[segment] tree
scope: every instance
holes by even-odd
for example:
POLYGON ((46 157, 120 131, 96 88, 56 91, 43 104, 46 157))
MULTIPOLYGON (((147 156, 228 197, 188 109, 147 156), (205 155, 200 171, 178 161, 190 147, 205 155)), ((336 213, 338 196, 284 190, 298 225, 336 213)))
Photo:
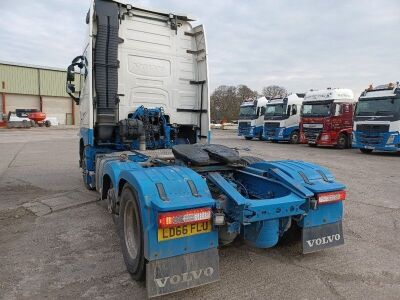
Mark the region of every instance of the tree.
POLYGON ((264 87, 262 90, 262 95, 269 99, 275 98, 279 97, 280 98, 286 97, 288 93, 286 89, 283 87, 275 85, 271 85, 271 86, 264 87))
POLYGON ((216 122, 225 121, 237 120, 241 103, 246 100, 253 100, 258 98, 258 92, 252 90, 248 87, 246 85, 230 86, 221 85, 213 92, 210 98, 211 106, 211 119, 216 122))
POLYGON ((238 85, 237 88, 237 93, 236 91, 237 96, 242 102, 246 100, 254 100, 258 98, 258 92, 256 91, 251 90, 248 86, 244 85, 238 85))
POLYGON ((232 116, 233 112, 232 113, 233 108, 236 104, 236 87, 232 86, 228 86, 222 85, 215 89, 213 93, 210 98, 211 106, 211 119, 215 120, 216 122, 220 122, 221 120, 228 119, 232 116))

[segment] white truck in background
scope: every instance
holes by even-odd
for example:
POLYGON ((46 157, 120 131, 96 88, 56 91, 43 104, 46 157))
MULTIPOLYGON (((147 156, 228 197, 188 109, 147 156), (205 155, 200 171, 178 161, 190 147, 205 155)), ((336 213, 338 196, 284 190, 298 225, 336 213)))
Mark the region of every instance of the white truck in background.
POLYGON ((264 127, 263 131, 264 139, 268 141, 278 142, 279 141, 288 141, 293 144, 299 143, 300 137, 299 128, 301 107, 305 94, 294 93, 282 98, 278 98, 270 100, 266 107, 264 118, 264 127))
POLYGON ((269 100, 265 96, 255 100, 250 100, 246 101, 241 104, 239 112, 238 125, 238 136, 244 136, 248 140, 255 138, 253 137, 260 139, 258 140, 263 140, 263 133, 264 119, 265 107, 269 100))

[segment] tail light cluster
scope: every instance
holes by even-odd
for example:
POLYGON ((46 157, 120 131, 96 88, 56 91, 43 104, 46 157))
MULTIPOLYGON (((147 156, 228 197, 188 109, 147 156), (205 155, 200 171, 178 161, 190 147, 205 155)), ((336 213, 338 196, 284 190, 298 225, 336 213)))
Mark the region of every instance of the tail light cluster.
POLYGON ((322 205, 323 204, 333 203, 335 202, 344 201, 346 198, 346 191, 342 190, 340 191, 330 192, 317 194, 317 198, 318 204, 322 205))
POLYGON ((177 211, 162 213, 158 214, 158 228, 165 228, 178 226, 188 224, 203 222, 210 220, 212 216, 211 208, 200 208, 194 209, 177 211))

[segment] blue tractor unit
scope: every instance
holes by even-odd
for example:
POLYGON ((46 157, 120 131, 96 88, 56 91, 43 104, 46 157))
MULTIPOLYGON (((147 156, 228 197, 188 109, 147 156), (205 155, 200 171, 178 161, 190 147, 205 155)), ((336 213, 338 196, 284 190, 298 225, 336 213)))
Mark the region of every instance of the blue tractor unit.
POLYGON ((134 280, 144 280, 149 298, 219 281, 219 245, 226 245, 239 238, 256 248, 271 248, 293 230, 298 232, 304 254, 344 244, 342 225, 343 205, 346 195, 344 184, 338 183, 326 168, 300 161, 266 161, 253 157, 241 157, 237 151, 222 145, 210 144, 207 56, 205 33, 202 25, 192 27, 187 16, 146 9, 115 1, 94 0, 87 16, 89 35, 83 54, 74 59, 68 68, 67 91, 80 106, 80 140, 79 153, 84 185, 89 189, 96 190, 102 200, 107 202, 108 210, 116 225, 121 245, 122 255, 128 271, 134 280))
POLYGON ((399 83, 395 84, 391 83, 390 84, 378 86, 373 89, 372 85, 361 94, 355 111, 353 133, 353 141, 352 146, 359 149, 364 153, 370 153, 375 150, 381 151, 400 152, 400 87, 399 83))
POLYGON ((293 144, 299 143, 300 139, 299 122, 300 124, 300 113, 301 107, 305 94, 295 93, 283 98, 277 98, 270 100, 266 107, 264 118, 264 140, 275 142, 284 141, 288 141, 293 144))
POLYGON ((255 100, 250 100, 246 101, 241 104, 239 112, 238 127, 238 136, 244 136, 248 140, 255 138, 262 140, 263 138, 263 122, 265 110, 265 107, 268 101, 264 96, 260 98, 255 100))

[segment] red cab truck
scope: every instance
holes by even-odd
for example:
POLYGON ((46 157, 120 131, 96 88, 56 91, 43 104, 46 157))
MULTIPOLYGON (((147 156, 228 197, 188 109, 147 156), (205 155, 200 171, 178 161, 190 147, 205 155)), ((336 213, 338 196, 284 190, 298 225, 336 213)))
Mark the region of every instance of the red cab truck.
POLYGON ((349 89, 334 89, 329 88, 322 90, 312 90, 306 93, 302 107, 301 114, 300 128, 301 134, 300 138, 302 143, 307 143, 311 146, 334 146, 340 149, 351 148, 351 141, 353 121, 353 115, 356 99, 355 101, 353 92, 349 89))

